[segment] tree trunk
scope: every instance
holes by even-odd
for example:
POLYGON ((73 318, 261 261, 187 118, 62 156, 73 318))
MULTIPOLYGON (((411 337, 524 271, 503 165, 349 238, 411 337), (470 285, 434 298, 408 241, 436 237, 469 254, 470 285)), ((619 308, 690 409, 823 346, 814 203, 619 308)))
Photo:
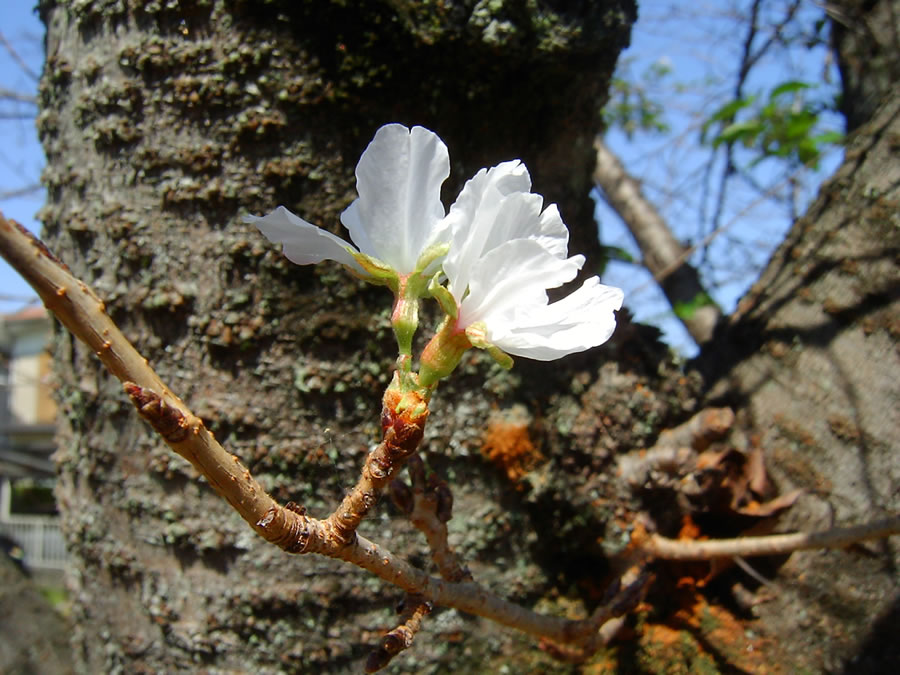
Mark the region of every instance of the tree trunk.
POLYGON ((900 3, 895 0, 843 0, 826 5, 826 10, 832 20, 832 45, 837 53, 842 82, 841 110, 845 116, 847 131, 852 131, 872 118, 880 103, 895 90, 900 80, 900 3))
MULTIPOLYGON (((719 380, 710 397, 716 403, 728 402, 741 409, 747 427, 755 432, 784 491, 797 486, 807 493, 791 510, 783 528, 809 530, 870 520, 900 510, 900 463, 896 457, 900 434, 900 273, 896 264, 900 246, 900 166, 896 160, 900 128, 900 95, 896 87, 871 121, 859 128, 848 143, 845 163, 823 187, 806 215, 798 220, 761 277, 741 303, 727 330, 719 334, 699 362, 712 381, 719 380)), ((900 660, 896 631, 900 600, 898 593, 900 550, 893 539, 846 551, 796 554, 780 569, 770 601, 759 605, 763 624, 775 630, 793 661, 789 670, 835 671, 852 656, 847 672, 889 672, 900 660)))
MULTIPOLYGON (((247 2, 165 3, 44 0, 39 9, 47 27, 47 60, 40 90, 39 128, 47 156, 48 204, 41 215, 50 246, 105 299, 109 312, 170 385, 279 500, 301 502, 316 516, 325 516, 355 479, 367 449, 378 439, 380 396, 390 377, 395 351, 387 319, 390 295, 357 282, 335 266, 297 267, 288 262, 240 217, 285 205, 313 222, 338 229, 338 215, 354 197, 354 164, 376 128, 389 121, 426 125, 445 138, 453 161, 449 198, 476 169, 517 156, 526 161, 538 192, 559 203, 572 232, 571 250, 592 255, 598 251, 589 193, 597 117, 617 53, 626 43, 635 8, 629 0, 583 3, 579 14, 527 9, 523 3, 413 2, 247 2)), ((74 567, 71 579, 77 667, 86 672, 177 672, 201 668, 246 672, 356 672, 383 630, 391 629, 398 592, 330 559, 294 558, 263 542, 142 424, 118 385, 72 337, 59 333, 56 348, 60 411, 58 496, 74 567)), ((623 342, 555 364, 520 364, 508 375, 477 356, 435 397, 429 429, 428 460, 452 483, 457 503, 451 538, 481 582, 518 600, 546 599, 548 610, 566 611, 565 591, 585 577, 597 579, 606 564, 595 539, 613 515, 594 501, 611 453, 646 441, 693 407, 694 393, 651 333, 625 325, 623 342), (483 459, 484 431, 492 414, 493 444, 517 443, 533 454, 535 483, 483 459), (525 408, 526 422, 505 423, 505 412, 525 408)), ((467 672, 498 663, 548 669, 548 658, 528 638, 449 610, 428 618, 414 648, 395 665, 399 670, 467 672)), ((423 541, 384 504, 363 532, 426 566, 423 541)))

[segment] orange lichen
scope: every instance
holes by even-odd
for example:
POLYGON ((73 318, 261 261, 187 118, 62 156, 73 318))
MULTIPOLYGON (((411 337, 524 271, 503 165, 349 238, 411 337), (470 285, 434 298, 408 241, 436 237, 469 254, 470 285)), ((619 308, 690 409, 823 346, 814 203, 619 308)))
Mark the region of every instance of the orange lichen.
POLYGON ((758 634, 724 608, 707 602, 702 594, 691 588, 674 590, 671 597, 677 607, 665 616, 658 616, 658 608, 651 603, 642 603, 637 610, 638 620, 631 633, 627 627, 618 635, 617 643, 627 640, 632 646, 624 653, 613 645, 597 654, 580 672, 605 675, 632 669, 636 665, 641 672, 654 673, 738 672, 759 673, 765 675, 777 675, 787 671, 771 661, 772 652, 776 647, 772 639, 758 634))
POLYGON ((544 457, 531 440, 527 418, 520 414, 498 416, 488 424, 480 451, 487 459, 504 472, 511 482, 516 483, 543 461, 544 457))
POLYGON ((689 514, 685 514, 682 519, 682 526, 678 535, 678 539, 706 539, 706 537, 702 537, 700 528, 693 520, 689 514))

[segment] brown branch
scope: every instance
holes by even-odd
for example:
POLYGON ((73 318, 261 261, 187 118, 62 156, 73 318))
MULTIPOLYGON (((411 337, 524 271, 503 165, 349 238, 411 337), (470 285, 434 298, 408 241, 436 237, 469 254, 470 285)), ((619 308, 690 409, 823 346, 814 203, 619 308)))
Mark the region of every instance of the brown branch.
POLYGON ((4 34, 0 31, 0 45, 2 45, 10 56, 19 66, 23 73, 36 82, 39 80, 39 75, 33 71, 13 46, 6 38, 4 34))
POLYGON ((344 544, 351 542, 360 523, 377 502, 378 495, 390 482, 409 457, 415 453, 422 439, 428 414, 427 403, 416 393, 407 394, 402 403, 404 409, 398 413, 401 402, 401 395, 396 389, 388 389, 384 397, 382 415, 383 441, 367 457, 358 483, 327 520, 327 528, 338 541, 344 544))
POLYGON ((36 184, 29 185, 19 188, 0 192, 0 200, 12 199, 24 196, 38 192, 44 189, 40 183, 34 183, 36 184))
MULTIPOLYGON (((34 105, 37 105, 37 97, 31 94, 27 94, 4 88, 5 87, 0 87, 0 100, 6 100, 15 102, 26 103, 34 105)), ((34 114, 31 115, 33 118, 34 114)))
POLYGON ((675 312, 696 342, 702 344, 710 339, 721 314, 719 307, 710 301, 706 304, 698 303, 698 299, 709 298, 696 269, 686 261, 685 248, 675 237, 671 229, 655 207, 644 195, 639 181, 629 174, 620 160, 598 136, 595 140, 596 162, 593 180, 599 186, 606 201, 619 215, 628 228, 641 250, 645 266, 658 280, 671 306, 688 305, 696 308, 690 312, 675 312), (661 271, 671 269, 664 277, 660 277, 661 271))
MULTIPOLYGON (((683 263, 699 250, 707 246, 716 238, 728 230, 759 205, 775 195, 784 187, 792 183, 800 173, 800 168, 763 192, 734 215, 730 220, 714 229, 701 240, 684 249, 683 253, 671 261, 671 263, 653 276, 653 282, 661 284, 664 280, 677 271, 683 263)), ((636 293, 652 282, 648 282, 637 287, 633 292, 636 293)))
POLYGON ((410 507, 407 512, 412 524, 424 534, 432 557, 442 578, 454 582, 472 580, 472 574, 449 545, 447 525, 452 516, 453 496, 448 485, 433 473, 426 478, 424 463, 419 456, 414 456, 409 463, 409 472, 412 484, 410 507))
POLYGON ((781 534, 757 537, 743 537, 732 539, 698 541, 694 540, 673 540, 654 534, 640 544, 640 551, 652 557, 673 560, 706 560, 714 558, 739 556, 744 557, 787 554, 800 550, 842 548, 862 540, 881 538, 900 534, 900 514, 888 518, 857 526, 833 528, 822 532, 781 534))
MULTIPOLYGON (((189 461, 208 482, 262 537, 290 553, 316 553, 349 562, 402 589, 437 604, 474 614, 559 644, 575 644, 589 651, 610 635, 616 623, 608 617, 629 609, 649 582, 642 574, 592 617, 581 621, 539 614, 508 601, 471 581, 453 582, 433 577, 392 554, 389 550, 361 536, 334 537, 334 524, 305 515, 305 509, 292 503, 282 506, 266 493, 237 457, 225 451, 203 424, 163 382, 106 314, 104 302, 85 284, 71 275, 66 267, 43 244, 20 225, 0 215, 0 254, 31 284, 45 304, 72 333, 92 349, 107 369, 123 382, 125 391, 142 415, 174 451, 189 461)), ((799 534, 721 542, 675 542, 651 536, 642 552, 652 557, 684 559, 780 553, 806 548, 840 547, 865 538, 885 537, 900 532, 900 516, 859 528, 847 528, 809 535, 799 534)), ((394 462, 403 460, 419 445, 426 412, 414 405, 405 413, 390 415, 385 425, 384 457, 394 462)), ((370 472, 373 484, 381 481, 374 465, 370 472)), ((369 489, 359 491, 363 503, 369 489)))
MULTIPOLYGON (((424 534, 442 579, 453 582, 472 581, 472 575, 449 546, 446 524, 452 516, 452 493, 446 483, 433 474, 426 479, 424 462, 418 454, 412 454, 407 463, 413 489, 400 479, 394 480, 390 485, 391 497, 395 504, 408 515, 412 524, 424 534)), ((385 635, 379 647, 370 654, 365 672, 375 672, 385 667, 397 653, 411 646, 414 635, 420 629, 423 616, 431 611, 431 605, 422 596, 409 594, 405 600, 405 618, 399 626, 385 635)))
POLYGON ((587 620, 581 621, 578 630, 579 640, 573 640, 571 645, 560 645, 545 639, 541 644, 542 648, 559 660, 569 662, 581 662, 589 658, 614 638, 623 624, 625 615, 634 610, 644 598, 654 578, 640 562, 631 567, 606 590, 604 598, 600 605, 587 620))
POLYGON ((415 636, 420 629, 422 618, 433 610, 431 603, 421 596, 414 594, 407 594, 397 611, 401 614, 401 620, 399 625, 384 636, 379 645, 368 657, 365 668, 365 673, 374 673, 386 667, 397 654, 411 647, 415 636))

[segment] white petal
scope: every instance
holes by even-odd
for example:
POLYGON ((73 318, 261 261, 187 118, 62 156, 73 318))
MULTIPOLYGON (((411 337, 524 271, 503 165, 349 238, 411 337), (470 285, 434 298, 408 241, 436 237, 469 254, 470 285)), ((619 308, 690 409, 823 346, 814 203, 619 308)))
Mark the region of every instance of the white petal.
POLYGON ((490 329, 492 321, 506 322, 505 317, 521 306, 547 303, 546 289, 556 287, 573 279, 584 263, 584 256, 577 256, 564 260, 553 255, 537 242, 529 239, 515 239, 495 248, 480 258, 470 271, 469 280, 469 293, 460 304, 459 325, 465 327, 477 321, 485 321, 490 329))
POLYGON ((450 217, 454 217, 466 223, 470 223, 478 209, 492 201, 497 202, 504 197, 515 192, 529 192, 531 188, 531 180, 526 167, 520 160, 512 160, 498 165, 489 169, 481 169, 471 179, 467 181, 450 211, 450 217))
POLYGON ((532 184, 526 168, 520 160, 512 160, 488 169, 481 169, 466 183, 457 199, 450 209, 446 222, 452 237, 452 245, 444 264, 444 269, 450 281, 451 290, 458 301, 463 295, 468 284, 468 272, 484 252, 484 240, 490 233, 496 213, 503 198, 515 192, 528 192, 532 184))
POLYGON ((552 253, 558 257, 563 258, 567 256, 567 252, 569 232, 562 219, 556 204, 551 204, 541 213, 540 220, 540 234, 538 237, 539 241, 552 253))
POLYGON ((380 128, 360 159, 356 169, 358 198, 342 216, 342 220, 362 252, 373 256, 389 264, 402 274, 411 273, 419 256, 425 248, 436 241, 445 211, 440 200, 441 185, 449 174, 449 158, 446 146, 436 134, 421 127, 407 128, 398 124, 390 124, 380 128))
POLYGON ((261 217, 250 215, 244 217, 244 222, 254 224, 264 236, 274 243, 283 245, 283 252, 288 259, 297 264, 313 264, 327 259, 336 261, 359 272, 363 270, 347 249, 354 249, 351 245, 339 237, 317 227, 297 216, 281 205, 269 214, 261 217))
POLYGON ((624 295, 621 289, 600 284, 598 277, 591 277, 577 290, 566 297, 552 304, 520 306, 506 324, 488 323, 488 340, 509 354, 547 361, 594 347, 606 342, 614 332, 616 323, 613 311, 621 308, 624 295))
POLYGON ((452 245, 444 266, 454 296, 459 300, 465 292, 472 269, 476 261, 498 246, 515 239, 531 239, 538 242, 555 256, 565 259, 569 233, 561 219, 556 206, 552 205, 542 212, 543 197, 529 192, 530 178, 523 164, 516 160, 496 166, 487 171, 483 169, 467 183, 447 217, 452 233, 452 245))
POLYGON ((377 257, 374 253, 374 246, 369 238, 367 230, 361 219, 359 211, 359 198, 352 202, 348 208, 343 211, 340 217, 342 223, 350 233, 351 238, 361 252, 371 256, 377 257))
POLYGON ((487 252, 508 241, 520 238, 536 241, 556 257, 563 258, 567 257, 568 231, 561 219, 556 205, 552 205, 542 212, 543 197, 532 193, 514 193, 503 199, 498 208, 494 224, 484 244, 484 251, 487 252))

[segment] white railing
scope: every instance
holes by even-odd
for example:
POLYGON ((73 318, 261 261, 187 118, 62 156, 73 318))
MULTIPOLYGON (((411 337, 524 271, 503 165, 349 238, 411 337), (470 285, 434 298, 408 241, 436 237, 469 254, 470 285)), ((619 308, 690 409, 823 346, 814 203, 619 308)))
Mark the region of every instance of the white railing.
POLYGON ((0 532, 10 537, 23 548, 25 556, 24 563, 30 569, 65 569, 68 559, 60 526, 59 518, 54 516, 35 516, 10 514, 0 518, 0 532))

